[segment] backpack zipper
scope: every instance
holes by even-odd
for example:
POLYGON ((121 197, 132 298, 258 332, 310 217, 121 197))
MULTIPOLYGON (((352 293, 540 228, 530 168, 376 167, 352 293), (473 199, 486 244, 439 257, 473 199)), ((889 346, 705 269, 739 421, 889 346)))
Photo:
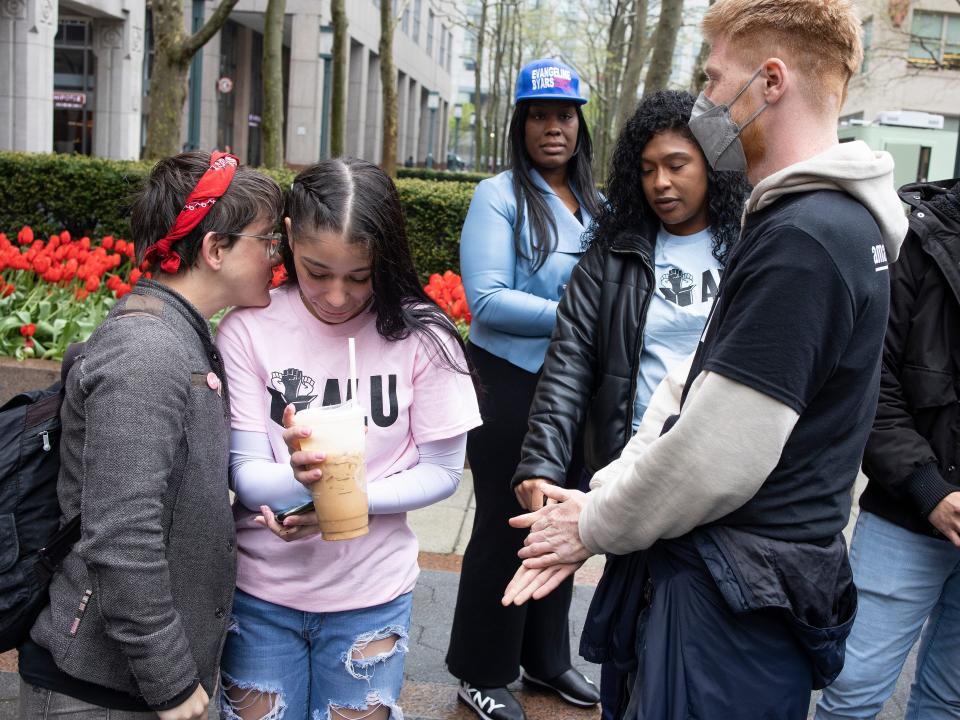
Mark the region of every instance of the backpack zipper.
POLYGON ((44 452, 49 452, 52 448, 50 441, 50 436, 48 431, 45 430, 39 433, 39 437, 41 438, 43 444, 42 448, 44 452))

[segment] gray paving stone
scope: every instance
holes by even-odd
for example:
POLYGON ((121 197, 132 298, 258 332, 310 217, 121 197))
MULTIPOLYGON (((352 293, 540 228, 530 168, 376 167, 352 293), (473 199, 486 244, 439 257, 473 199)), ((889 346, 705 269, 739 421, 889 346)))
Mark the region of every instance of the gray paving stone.
POLYGON ((441 503, 436 505, 424 508, 408 514, 409 523, 417 537, 420 550, 424 552, 447 554, 454 552, 468 509, 445 506, 441 503))
POLYGON ((17 700, 19 693, 19 677, 14 673, 4 672, 0 672, 0 720, 15 720, 17 717, 17 700))
MULTIPOLYGON (((423 571, 414 592, 414 607, 411 625, 411 648, 407 659, 405 676, 409 681, 453 684, 457 681, 447 672, 444 660, 449 640, 459 576, 455 573, 436 571, 423 571)), ((570 612, 571 645, 574 656, 574 665, 595 682, 599 683, 599 667, 585 661, 576 654, 583 623, 593 592, 593 587, 576 586, 570 612)))
POLYGON ((455 552, 461 555, 466 542, 463 538, 465 532, 468 540, 474 511, 474 500, 472 476, 467 468, 456 492, 449 498, 428 507, 408 513, 408 521, 418 539, 421 551, 446 554, 455 552))

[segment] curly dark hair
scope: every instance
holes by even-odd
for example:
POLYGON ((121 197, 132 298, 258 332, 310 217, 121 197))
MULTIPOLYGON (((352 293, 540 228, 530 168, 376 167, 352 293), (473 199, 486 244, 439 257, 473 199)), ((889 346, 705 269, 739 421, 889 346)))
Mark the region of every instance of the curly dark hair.
MULTIPOLYGON (((599 243, 606 247, 622 232, 636 233, 660 223, 642 191, 642 152, 653 136, 668 131, 674 131, 698 144, 687 125, 695 100, 688 92, 663 90, 643 98, 619 135, 613 154, 606 190, 606 203, 594 222, 586 239, 588 243, 599 243)), ((741 217, 750 186, 744 173, 715 171, 707 164, 708 191, 707 195, 708 217, 713 238, 713 255, 722 265, 739 234, 741 217)))

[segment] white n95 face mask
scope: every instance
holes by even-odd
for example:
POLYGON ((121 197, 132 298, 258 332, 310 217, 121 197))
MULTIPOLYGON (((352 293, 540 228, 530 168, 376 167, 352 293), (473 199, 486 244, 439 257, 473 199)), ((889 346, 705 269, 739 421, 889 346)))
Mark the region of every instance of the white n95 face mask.
POLYGON ((759 68, 728 104, 716 104, 701 91, 694 105, 688 125, 692 133, 701 147, 710 166, 716 171, 736 171, 743 172, 748 169, 740 135, 768 106, 766 102, 740 127, 730 117, 730 108, 750 86, 763 70, 759 68))

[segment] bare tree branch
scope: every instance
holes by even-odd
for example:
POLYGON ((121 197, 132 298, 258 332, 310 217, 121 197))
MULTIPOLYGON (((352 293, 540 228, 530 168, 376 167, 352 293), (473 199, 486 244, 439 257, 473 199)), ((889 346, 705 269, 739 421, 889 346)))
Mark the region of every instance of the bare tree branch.
POLYGON ((217 8, 200 29, 182 43, 181 50, 187 57, 191 57, 217 33, 239 0, 222 0, 217 8))

